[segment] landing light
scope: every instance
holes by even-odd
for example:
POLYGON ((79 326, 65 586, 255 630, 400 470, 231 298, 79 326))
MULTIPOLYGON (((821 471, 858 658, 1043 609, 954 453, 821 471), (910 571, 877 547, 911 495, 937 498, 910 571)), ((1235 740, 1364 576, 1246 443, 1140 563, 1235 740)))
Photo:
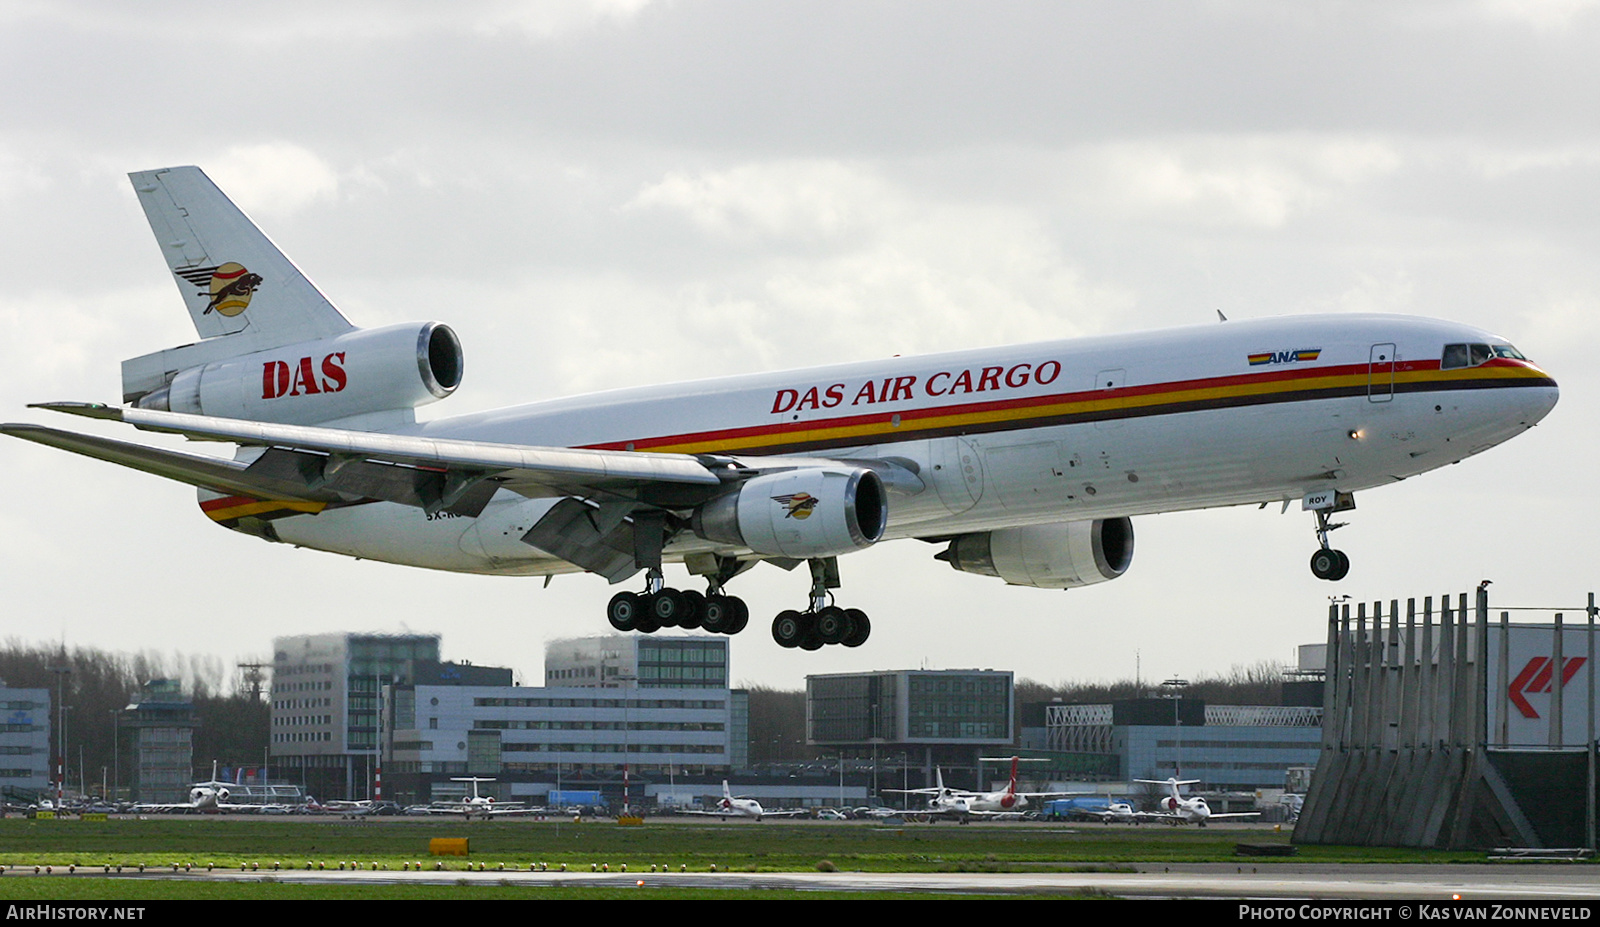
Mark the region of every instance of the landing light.
POLYGON ((1363 436, 1363 432, 1358 429, 1352 429, 1347 432, 1348 437, 1353 440, 1360 440, 1363 436))

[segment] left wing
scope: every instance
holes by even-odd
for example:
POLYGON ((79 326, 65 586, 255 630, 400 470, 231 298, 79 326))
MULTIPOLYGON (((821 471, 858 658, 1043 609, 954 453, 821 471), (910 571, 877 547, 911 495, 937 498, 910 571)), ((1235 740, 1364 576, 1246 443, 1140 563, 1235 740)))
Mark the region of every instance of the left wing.
POLYGON ((626 520, 664 509, 684 514, 752 478, 787 471, 837 466, 869 470, 886 491, 910 495, 925 489, 913 463, 896 459, 835 460, 807 457, 744 457, 532 446, 269 423, 88 403, 45 403, 36 408, 129 424, 139 429, 264 449, 251 460, 232 460, 144 446, 112 439, 26 424, 0 424, 1 433, 151 473, 228 496, 241 496, 303 512, 376 500, 474 518, 502 488, 529 498, 561 499, 521 538, 526 543, 617 583, 640 570, 641 547, 626 520))
MULTIPOLYGON (((644 489, 665 486, 720 488, 725 478, 700 459, 689 455, 540 447, 417 437, 308 426, 283 425, 86 403, 47 403, 35 407, 90 417, 124 422, 142 430, 181 434, 192 439, 222 441, 270 449, 248 465, 28 425, 0 425, 0 432, 139 469, 212 490, 323 502, 330 496, 378 499, 423 507, 432 514, 470 500, 476 502, 475 510, 458 514, 477 514, 496 488, 503 487, 529 497, 615 495, 637 498, 644 489)), ((730 463, 721 469, 735 480, 745 474, 730 463)))

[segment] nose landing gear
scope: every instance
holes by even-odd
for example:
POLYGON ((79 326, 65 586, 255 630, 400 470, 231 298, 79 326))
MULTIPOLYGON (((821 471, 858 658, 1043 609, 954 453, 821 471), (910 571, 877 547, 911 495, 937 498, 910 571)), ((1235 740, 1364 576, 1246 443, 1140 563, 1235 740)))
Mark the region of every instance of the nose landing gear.
POLYGON ((1328 538, 1330 532, 1348 524, 1330 522, 1329 516, 1336 512, 1354 510, 1353 494, 1340 492, 1325 492, 1310 495, 1304 500, 1303 507, 1313 510, 1317 525, 1315 531, 1320 547, 1311 557, 1310 568, 1314 576, 1322 580, 1333 581, 1341 580, 1349 573, 1350 561, 1345 553, 1331 547, 1328 538))

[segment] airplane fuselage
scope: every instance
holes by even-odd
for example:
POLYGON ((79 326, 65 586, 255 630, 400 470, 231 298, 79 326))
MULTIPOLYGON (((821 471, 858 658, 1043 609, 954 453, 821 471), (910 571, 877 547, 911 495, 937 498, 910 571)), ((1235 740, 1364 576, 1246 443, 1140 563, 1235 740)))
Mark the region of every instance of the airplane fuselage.
MULTIPOLYGON (((1018 525, 1066 522, 1250 503, 1294 501, 1319 490, 1355 491, 1380 486, 1460 460, 1512 437, 1539 421, 1557 401, 1555 381, 1513 351, 1466 366, 1446 366, 1445 345, 1507 346, 1505 339, 1468 326, 1401 315, 1287 317, 1058 341, 610 391, 440 419, 404 428, 404 434, 495 443, 713 455, 822 456, 835 460, 892 459, 918 474, 922 491, 891 494, 886 538, 947 536, 1018 525)), ((465 572, 535 574, 577 570, 520 540, 554 502, 502 492, 474 519, 386 503, 363 504, 274 522, 283 541, 373 559, 465 572)), ((684 532, 667 545, 667 559, 722 547, 684 532)))
POLYGON ((360 328, 352 324, 196 166, 139 171, 129 176, 200 340, 123 360, 121 406, 92 402, 41 402, 39 408, 239 446, 231 460, 19 422, 0 425, 1 433, 197 486, 203 512, 216 523, 264 538, 362 558, 460 572, 519 575, 590 571, 616 584, 643 573, 643 591, 615 591, 604 612, 614 630, 647 633, 669 626, 736 635, 751 621, 749 606, 725 585, 760 559, 811 573, 805 608, 778 611, 770 630, 780 647, 862 646, 872 631, 867 612, 834 601, 842 582, 838 558, 886 539, 915 537, 948 545, 934 556, 957 569, 1036 588, 1069 589, 1121 577, 1133 560, 1133 515, 1296 500, 1317 519, 1311 574, 1334 582, 1348 574, 1350 558, 1329 543, 1330 515, 1354 507, 1352 494, 1456 462, 1533 427, 1557 402, 1556 383, 1502 338, 1465 325, 1393 315, 1298 316, 987 348, 602 392, 417 423, 416 408, 451 396, 461 384, 465 352, 450 326, 434 321, 360 328), (663 565, 677 561, 705 582, 705 592, 668 586, 663 565))

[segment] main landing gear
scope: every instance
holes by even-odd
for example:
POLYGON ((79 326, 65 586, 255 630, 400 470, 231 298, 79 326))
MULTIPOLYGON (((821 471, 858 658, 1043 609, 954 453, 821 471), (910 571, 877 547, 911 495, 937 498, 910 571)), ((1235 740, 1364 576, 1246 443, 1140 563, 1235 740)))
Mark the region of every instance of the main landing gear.
POLYGON ((723 593, 719 587, 711 587, 705 595, 692 590, 678 590, 665 587, 660 570, 653 570, 648 574, 646 591, 642 593, 620 592, 609 601, 606 613, 608 621, 617 631, 651 633, 666 627, 677 627, 730 635, 738 633, 748 624, 749 612, 744 600, 723 593))
POLYGON ((748 624, 749 612, 743 600, 723 593, 723 584, 745 567, 731 558, 717 558, 708 579, 708 591, 704 594, 665 587, 662 569, 662 551, 667 538, 666 518, 661 512, 637 511, 633 515, 634 528, 635 566, 646 569, 646 587, 643 593, 621 592, 612 597, 606 609, 607 620, 617 631, 651 633, 665 627, 679 627, 729 635, 736 634, 748 624))
POLYGON ((780 646, 815 651, 826 645, 841 644, 847 647, 860 647, 870 636, 871 624, 866 613, 858 609, 845 609, 832 604, 829 589, 840 587, 836 557, 811 559, 809 563, 813 580, 809 607, 806 611, 784 610, 775 617, 772 624, 772 636, 780 646))
MULTIPOLYGON (((691 565, 691 571, 707 577, 707 593, 666 588, 662 570, 662 550, 666 535, 664 520, 659 513, 639 512, 634 513, 635 566, 646 570, 646 585, 643 593, 624 591, 613 596, 606 609, 607 620, 617 631, 651 633, 669 626, 732 635, 747 627, 750 612, 743 599, 723 593, 724 583, 755 563, 722 556, 691 565)), ((772 636, 781 647, 814 650, 833 643, 857 648, 870 637, 871 623, 864 611, 834 606, 830 590, 840 587, 837 557, 809 559, 812 582, 809 606, 805 611, 786 610, 778 614, 772 624, 772 636)))
POLYGON ((1343 579, 1349 572, 1350 560, 1344 552, 1330 547, 1328 533, 1348 523, 1331 523, 1328 518, 1333 512, 1354 509, 1353 497, 1347 493, 1333 494, 1329 505, 1312 510, 1317 520, 1316 533, 1320 547, 1311 557, 1310 568, 1314 576, 1322 580, 1335 581, 1343 579))

